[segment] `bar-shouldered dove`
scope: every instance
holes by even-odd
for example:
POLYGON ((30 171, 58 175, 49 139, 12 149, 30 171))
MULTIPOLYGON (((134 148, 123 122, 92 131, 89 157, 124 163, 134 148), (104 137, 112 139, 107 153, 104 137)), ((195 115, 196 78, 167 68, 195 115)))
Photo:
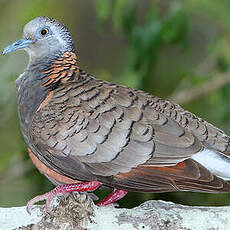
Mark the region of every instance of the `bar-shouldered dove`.
POLYGON ((19 49, 27 51, 29 55, 29 63, 24 73, 20 75, 16 81, 18 92, 18 108, 21 128, 31 159, 38 170, 58 187, 47 193, 36 197, 28 202, 28 211, 36 201, 46 200, 46 207, 50 212, 50 202, 54 196, 74 191, 93 191, 103 185, 115 189, 108 197, 101 201, 98 205, 107 205, 121 198, 129 191, 161 193, 175 191, 192 191, 216 193, 230 193, 230 184, 225 180, 230 180, 230 138, 221 130, 174 103, 170 102, 136 89, 110 83, 96 78, 85 72, 78 67, 78 62, 72 38, 67 28, 56 20, 45 17, 38 17, 28 23, 24 28, 24 34, 22 39, 5 48, 2 54, 6 54, 19 49))

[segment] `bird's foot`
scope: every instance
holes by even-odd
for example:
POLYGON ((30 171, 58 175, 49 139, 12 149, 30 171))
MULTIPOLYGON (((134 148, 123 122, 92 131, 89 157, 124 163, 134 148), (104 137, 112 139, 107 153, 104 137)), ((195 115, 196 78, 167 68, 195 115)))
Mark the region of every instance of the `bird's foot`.
POLYGON ((55 188, 52 190, 44 194, 36 196, 27 203, 27 211, 29 214, 33 204, 37 203, 37 202, 45 200, 46 202, 46 210, 48 213, 52 213, 51 208, 51 201, 57 196, 63 195, 74 191, 81 192, 90 192, 95 190, 101 186, 101 183, 97 181, 93 181, 91 182, 87 182, 83 183, 73 184, 60 185, 55 188))
POLYGON ((105 206, 111 204, 124 197, 128 192, 124 190, 115 189, 115 190, 104 199, 98 203, 97 202, 97 206, 105 206))

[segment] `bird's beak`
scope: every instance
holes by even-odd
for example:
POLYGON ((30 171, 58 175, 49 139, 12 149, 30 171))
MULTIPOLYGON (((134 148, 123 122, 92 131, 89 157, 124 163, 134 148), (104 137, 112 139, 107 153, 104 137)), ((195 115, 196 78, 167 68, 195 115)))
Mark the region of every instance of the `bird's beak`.
POLYGON ((2 54, 5 55, 14 51, 25 48, 29 47, 29 45, 35 42, 35 40, 27 39, 23 39, 19 40, 12 44, 8 46, 3 50, 2 54))

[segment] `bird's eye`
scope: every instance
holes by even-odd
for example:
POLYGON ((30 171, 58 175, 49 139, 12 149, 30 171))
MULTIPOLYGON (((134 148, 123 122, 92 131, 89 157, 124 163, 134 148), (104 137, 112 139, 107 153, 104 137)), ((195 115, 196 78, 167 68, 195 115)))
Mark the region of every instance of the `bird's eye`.
POLYGON ((39 38, 43 38, 49 35, 52 35, 52 32, 50 28, 51 27, 45 26, 42 27, 37 29, 36 33, 36 37, 39 38))
POLYGON ((40 31, 40 35, 45 36, 49 34, 49 30, 46 28, 42 28, 40 31))

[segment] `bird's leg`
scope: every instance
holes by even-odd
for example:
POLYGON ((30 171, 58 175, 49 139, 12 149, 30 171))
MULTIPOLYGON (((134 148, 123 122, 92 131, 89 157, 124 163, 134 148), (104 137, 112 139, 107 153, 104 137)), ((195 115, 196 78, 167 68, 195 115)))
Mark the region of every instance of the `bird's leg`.
POLYGON ((124 190, 115 189, 115 190, 104 199, 97 204, 97 206, 105 206, 115 202, 116 201, 124 197, 128 192, 124 190))
POLYGON ((101 186, 101 182, 95 181, 90 181, 92 182, 87 182, 74 184, 70 184, 60 185, 55 188, 52 190, 44 194, 36 196, 27 203, 27 211, 30 215, 30 210, 33 204, 34 204, 40 201, 46 200, 46 208, 47 212, 51 213, 51 209, 50 204, 53 198, 54 198, 59 195, 63 195, 74 191, 81 192, 90 192, 95 190, 101 186))

